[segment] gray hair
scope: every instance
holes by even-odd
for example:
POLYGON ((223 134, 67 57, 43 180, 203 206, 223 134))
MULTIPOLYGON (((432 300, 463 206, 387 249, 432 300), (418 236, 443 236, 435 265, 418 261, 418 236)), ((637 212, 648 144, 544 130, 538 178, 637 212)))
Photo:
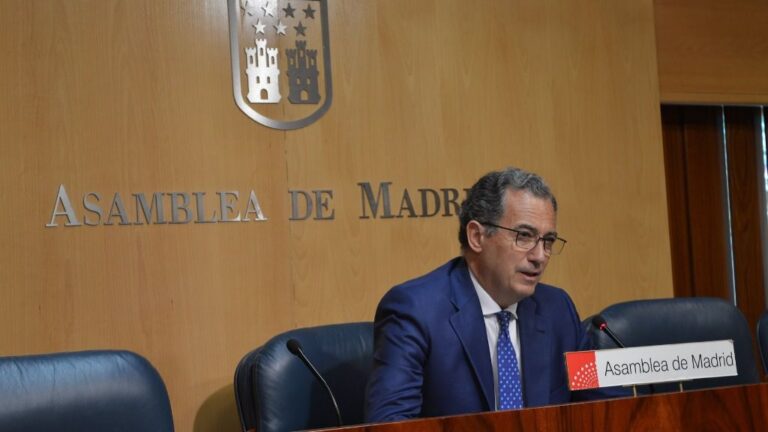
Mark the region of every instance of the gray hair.
MULTIPOLYGON (((459 214, 460 227, 459 232, 459 240, 463 251, 468 245, 466 228, 468 223, 473 220, 480 222, 497 223, 504 213, 504 197, 507 189, 527 191, 536 197, 550 200, 555 212, 557 212, 557 203, 555 198, 548 186, 539 175, 516 168, 511 167, 500 171, 490 172, 479 179, 469 191, 466 199, 462 202, 459 214)), ((489 226, 489 233, 495 232, 495 228, 489 226)))

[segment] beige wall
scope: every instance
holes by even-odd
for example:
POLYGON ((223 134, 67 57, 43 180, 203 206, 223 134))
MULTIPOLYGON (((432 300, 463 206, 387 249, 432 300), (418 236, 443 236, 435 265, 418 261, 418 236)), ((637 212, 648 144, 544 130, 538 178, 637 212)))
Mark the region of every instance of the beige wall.
POLYGON ((489 170, 512 164, 536 171, 548 178, 561 204, 559 230, 569 241, 565 253, 552 261, 545 281, 567 287, 584 316, 616 301, 672 295, 652 3, 648 1, 573 1, 329 0, 334 96, 332 109, 317 123, 298 131, 275 131, 255 123, 239 112, 232 99, 227 13, 225 1, 0 1, 0 95, 0 204, 0 319, 2 355, 96 348, 127 348, 145 355, 159 370, 169 389, 178 431, 237 430, 231 385, 234 368, 241 356, 278 332, 300 326, 371 319, 378 299, 392 284, 424 273, 458 253, 455 217, 362 219, 359 182, 392 182, 393 205, 397 210, 404 187, 415 196, 417 188, 464 188, 489 170), (97 191, 108 204, 116 191, 128 199, 132 193, 215 191, 257 192, 267 222, 46 228, 60 183, 65 185, 82 218, 82 194, 97 191), (334 221, 290 221, 289 190, 333 189, 334 221))

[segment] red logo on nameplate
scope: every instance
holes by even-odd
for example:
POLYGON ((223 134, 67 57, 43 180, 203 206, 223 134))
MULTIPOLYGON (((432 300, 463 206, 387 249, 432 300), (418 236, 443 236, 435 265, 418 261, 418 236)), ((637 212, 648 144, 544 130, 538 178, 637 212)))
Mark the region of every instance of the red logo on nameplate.
POLYGON ((285 130, 302 128, 316 121, 330 108, 332 97, 330 52, 328 28, 328 14, 326 0, 228 0, 230 33, 230 44, 234 98, 239 109, 253 120, 268 127, 285 130))
POLYGON ((569 388, 572 390, 582 390, 596 388, 600 386, 596 362, 596 356, 594 351, 587 351, 583 352, 573 352, 565 354, 569 380, 569 388))

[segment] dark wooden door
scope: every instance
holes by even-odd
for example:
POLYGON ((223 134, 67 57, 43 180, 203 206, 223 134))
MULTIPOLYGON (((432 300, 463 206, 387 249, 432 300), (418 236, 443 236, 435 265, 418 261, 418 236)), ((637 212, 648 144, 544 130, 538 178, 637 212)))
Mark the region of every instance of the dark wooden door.
POLYGON ((764 253, 765 187, 763 145, 763 110, 757 107, 687 106, 670 105, 662 107, 662 119, 674 288, 675 296, 711 296, 724 298, 735 303, 743 312, 753 328, 765 308, 764 253))

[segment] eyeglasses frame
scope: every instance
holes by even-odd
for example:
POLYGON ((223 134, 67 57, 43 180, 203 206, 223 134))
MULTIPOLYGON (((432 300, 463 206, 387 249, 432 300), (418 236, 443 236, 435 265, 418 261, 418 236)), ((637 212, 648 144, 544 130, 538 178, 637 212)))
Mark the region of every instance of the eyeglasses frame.
MULTIPOLYGON (((534 243, 528 250, 518 244, 518 237, 520 233, 525 231, 507 227, 488 222, 476 221, 482 225, 488 226, 513 232, 516 234, 514 241, 515 245, 516 246, 524 250, 529 251, 535 249, 538 245, 540 241, 545 240, 545 236, 539 236, 534 243)), ((565 247, 568 241, 564 239, 557 236, 556 235, 554 239, 562 241, 562 245, 556 253, 554 248, 550 248, 549 252, 543 247, 544 253, 548 255, 559 255, 565 247)))

